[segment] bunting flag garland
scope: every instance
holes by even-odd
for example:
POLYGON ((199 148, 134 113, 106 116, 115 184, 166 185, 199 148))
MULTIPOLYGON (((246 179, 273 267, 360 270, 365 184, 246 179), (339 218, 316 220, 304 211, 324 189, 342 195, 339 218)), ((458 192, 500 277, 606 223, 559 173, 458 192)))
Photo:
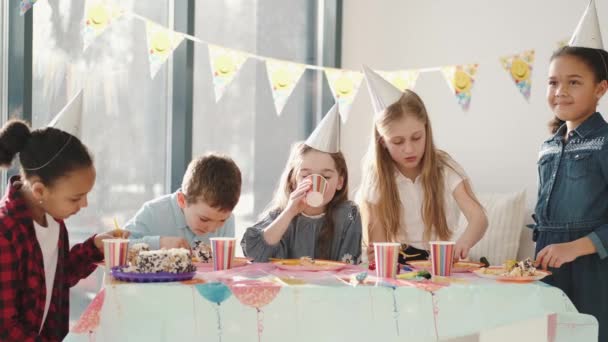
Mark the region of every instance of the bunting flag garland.
POLYGON ((180 33, 172 31, 149 20, 146 23, 146 33, 151 77, 154 78, 156 74, 177 46, 181 43, 184 38, 184 35, 180 33))
POLYGON ((325 73, 328 80, 331 91, 337 103, 339 104, 340 112, 343 121, 345 121, 353 101, 363 80, 363 74, 359 72, 341 69, 325 68, 325 73))
POLYGON ((119 7, 112 4, 107 0, 86 0, 85 5, 85 16, 84 25, 82 33, 83 37, 83 51, 87 49, 97 37, 103 33, 111 23, 115 19, 123 15, 124 11, 119 7))
POLYGON ((531 89, 531 83, 532 65, 534 61, 534 50, 529 50, 522 53, 504 57, 501 58, 501 63, 503 67, 511 76, 517 87, 526 100, 529 100, 531 89))
POLYGON ((268 59, 266 62, 267 73, 272 91, 275 106, 277 115, 280 115, 289 97, 306 69, 304 65, 295 63, 291 63, 272 59, 268 59))
POLYGON ((223 94, 226 88, 232 81, 240 69, 247 59, 248 55, 236 50, 229 49, 214 45, 208 43, 209 54, 213 79, 216 101, 219 101, 223 94))
POLYGON ((418 70, 402 70, 398 71, 377 71, 380 75, 396 87, 403 92, 403 91, 407 89, 411 90, 415 87, 418 77, 420 73, 418 70))
POLYGON ((38 0, 21 0, 20 5, 20 15, 22 16, 31 8, 32 8, 37 1, 38 0))
POLYGON ((468 110, 471 99, 471 91, 475 81, 475 76, 478 68, 478 64, 469 64, 467 65, 460 65, 444 67, 441 70, 450 88, 456 97, 459 104, 464 111, 468 110))

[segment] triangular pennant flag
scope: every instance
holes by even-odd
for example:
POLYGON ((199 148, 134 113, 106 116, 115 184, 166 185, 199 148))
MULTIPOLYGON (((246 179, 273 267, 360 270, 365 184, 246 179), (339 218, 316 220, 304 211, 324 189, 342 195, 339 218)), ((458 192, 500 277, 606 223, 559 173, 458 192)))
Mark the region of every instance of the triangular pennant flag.
POLYGON ((398 101, 404 93, 395 86, 380 75, 363 64, 363 69, 366 81, 375 115, 376 115, 384 111, 390 105, 398 101))
POLYGON ((33 7, 33 5, 38 1, 36 0, 21 0, 20 5, 20 15, 24 15, 29 9, 33 7))
POLYGON ((87 49, 95 39, 104 32, 111 22, 124 14, 124 10, 107 0, 86 0, 85 5, 85 16, 84 25, 82 33, 83 37, 83 51, 87 49))
POLYGON ((466 65, 460 65, 444 67, 442 68, 442 72, 450 88, 455 95, 459 104, 463 110, 468 110, 471 98, 471 91, 474 84, 476 72, 477 72, 478 64, 470 64, 466 65))
POLYGON ((156 74, 176 47, 183 41, 184 35, 166 28, 146 19, 146 29, 148 52, 150 67, 151 77, 154 78, 156 74))
POLYGON ((603 45, 597 12, 594 0, 590 0, 590 1, 573 34, 568 44, 570 46, 590 48, 603 49, 603 45))
POLYGON ((48 125, 48 127, 53 127, 71 134, 79 139, 81 135, 81 129, 83 109, 83 90, 81 89, 70 101, 53 119, 48 125))
POLYGON ((529 50, 519 54, 507 56, 500 59, 503 67, 511 76, 522 95, 528 100, 529 100, 531 89, 531 77, 534 59, 534 50, 529 50))
POLYGON ((335 153, 340 152, 340 129, 341 125, 339 109, 339 104, 335 103, 330 110, 329 110, 321 121, 305 142, 305 144, 317 150, 328 153, 335 153))
POLYGON ((392 84, 402 92, 407 89, 412 90, 415 86, 417 79, 419 75, 419 71, 415 70, 401 70, 397 71, 377 71, 381 76, 392 84))
POLYGON ((270 59, 266 59, 266 67, 269 80, 272 90, 277 115, 280 115, 289 97, 292 93, 296 85, 306 69, 304 65, 276 60, 270 59))
POLYGON ((223 94, 226 88, 234 78, 247 59, 248 55, 239 51, 225 48, 216 45, 208 44, 209 54, 213 79, 216 101, 219 101, 223 94))
POLYGON ((345 120, 363 79, 363 74, 359 72, 340 69, 335 69, 325 68, 325 73, 329 83, 330 88, 334 97, 340 108, 340 113, 343 117, 343 120, 345 120))

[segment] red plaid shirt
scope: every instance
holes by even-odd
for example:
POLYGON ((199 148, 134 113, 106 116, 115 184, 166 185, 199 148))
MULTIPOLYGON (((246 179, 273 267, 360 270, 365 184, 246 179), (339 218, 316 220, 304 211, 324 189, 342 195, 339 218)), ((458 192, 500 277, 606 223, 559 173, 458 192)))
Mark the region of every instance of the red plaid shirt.
POLYGON ((68 333, 69 311, 69 289, 95 270, 93 262, 103 260, 103 254, 94 246, 94 237, 87 239, 84 243, 75 245, 70 251, 67 231, 63 220, 58 220, 60 227, 58 246, 58 258, 51 302, 43 329, 39 332, 45 306, 46 288, 42 253, 36 237, 30 212, 20 192, 21 183, 18 177, 13 177, 9 184, 9 188, 0 203, 0 341, 61 341, 68 333))

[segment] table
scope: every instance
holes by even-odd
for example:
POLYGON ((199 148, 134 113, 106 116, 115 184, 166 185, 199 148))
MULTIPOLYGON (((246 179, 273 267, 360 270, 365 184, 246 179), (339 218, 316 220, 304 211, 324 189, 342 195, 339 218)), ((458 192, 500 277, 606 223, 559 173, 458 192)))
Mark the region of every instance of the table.
POLYGON ((100 310, 88 310, 89 326, 69 334, 65 341, 291 341, 466 341, 482 341, 484 333, 510 337, 539 334, 547 337, 547 341, 597 341, 598 323, 594 317, 578 313, 572 303, 561 290, 539 282, 525 284, 501 283, 467 274, 427 281, 390 281, 368 276, 368 283, 355 285, 348 280, 364 269, 352 266, 337 273, 323 272, 297 272, 281 270, 270 264, 253 264, 241 268, 220 272, 199 272, 192 281, 184 283, 164 283, 146 284, 124 283, 110 280, 92 305, 101 306, 100 310), (527 323, 537 330, 520 328, 527 323))

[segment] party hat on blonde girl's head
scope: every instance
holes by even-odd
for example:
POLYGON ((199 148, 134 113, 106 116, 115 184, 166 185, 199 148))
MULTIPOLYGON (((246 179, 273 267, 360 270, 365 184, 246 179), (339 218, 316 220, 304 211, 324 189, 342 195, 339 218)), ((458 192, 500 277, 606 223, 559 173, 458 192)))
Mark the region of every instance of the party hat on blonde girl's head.
POLYGON ((389 106, 399 100, 403 93, 403 92, 396 87, 377 73, 372 70, 363 64, 363 70, 371 99, 375 115, 376 114, 385 110, 389 106))
POLYGON ((597 12, 594 0, 590 0, 590 1, 573 34, 568 44, 569 46, 599 49, 604 49, 603 45, 597 12))
POLYGON ((317 150, 328 153, 335 153, 340 152, 340 128, 341 124, 340 120, 340 116, 337 102, 331 108, 305 142, 305 144, 317 150))

